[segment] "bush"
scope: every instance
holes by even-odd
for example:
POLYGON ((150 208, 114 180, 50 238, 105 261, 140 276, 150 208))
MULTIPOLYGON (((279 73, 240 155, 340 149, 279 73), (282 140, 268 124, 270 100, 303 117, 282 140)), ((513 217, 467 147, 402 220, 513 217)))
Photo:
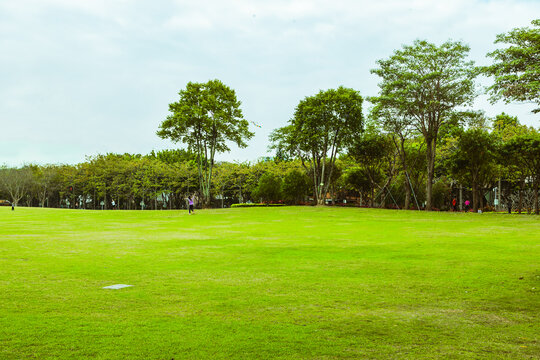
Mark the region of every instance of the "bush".
POLYGON ((246 207, 269 207, 267 206, 274 207, 285 206, 285 204, 275 204, 257 203, 241 203, 237 204, 233 204, 232 203, 231 208, 246 207))

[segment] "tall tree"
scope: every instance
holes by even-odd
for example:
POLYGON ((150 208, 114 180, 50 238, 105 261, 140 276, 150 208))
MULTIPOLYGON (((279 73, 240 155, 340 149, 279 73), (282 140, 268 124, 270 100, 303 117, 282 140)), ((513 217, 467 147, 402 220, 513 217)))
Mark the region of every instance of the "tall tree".
POLYGON ((495 42, 510 45, 502 49, 497 49, 486 56, 493 58, 494 62, 491 66, 480 67, 480 71, 485 74, 494 78, 494 84, 488 88, 492 101, 496 101, 502 99, 507 103, 514 101, 530 101, 536 103, 539 107, 533 110, 534 114, 540 112, 540 18, 532 21, 533 28, 516 28, 507 33, 497 35, 495 42))
POLYGON ((440 127, 463 105, 471 104, 475 96, 473 79, 475 74, 473 62, 465 60, 469 51, 469 47, 459 42, 448 41, 439 46, 426 41, 416 40, 413 45, 406 45, 400 50, 396 50, 388 60, 378 60, 379 68, 370 71, 381 77, 379 96, 369 99, 377 106, 386 109, 396 116, 403 117, 419 132, 423 135, 426 145, 426 164, 427 170, 426 193, 426 210, 432 210, 432 186, 433 182, 437 140, 440 127))
POLYGON ((232 142, 242 148, 247 146, 247 142, 254 134, 248 130, 248 123, 243 117, 240 107, 241 103, 237 100, 235 91, 218 80, 211 80, 206 83, 188 83, 185 90, 179 91, 180 101, 169 104, 169 110, 172 114, 168 116, 166 120, 161 123, 157 135, 162 138, 168 138, 175 142, 181 142, 187 145, 189 150, 196 154, 198 165, 200 189, 206 207, 210 202, 210 191, 215 154, 230 151, 227 141, 232 142))
POLYGON ((363 125, 362 105, 363 99, 357 91, 348 88, 341 87, 320 92, 313 96, 307 97, 298 104, 295 113, 288 126, 274 130, 270 136, 271 147, 281 152, 285 152, 301 159, 303 165, 307 171, 311 173, 313 184, 313 192, 318 205, 323 205, 325 196, 328 191, 338 153, 351 144, 352 140, 356 134, 362 131, 363 125))
POLYGON ((395 109, 383 107, 381 103, 377 103, 372 109, 370 115, 372 119, 381 123, 384 131, 388 132, 393 143, 400 160, 401 167, 404 173, 403 177, 405 194, 404 209, 408 210, 410 207, 411 194, 414 190, 412 188, 412 184, 410 180, 410 171, 409 169, 411 161, 407 155, 406 146, 407 141, 410 140, 413 135, 417 135, 413 126, 410 118, 396 112, 395 109))

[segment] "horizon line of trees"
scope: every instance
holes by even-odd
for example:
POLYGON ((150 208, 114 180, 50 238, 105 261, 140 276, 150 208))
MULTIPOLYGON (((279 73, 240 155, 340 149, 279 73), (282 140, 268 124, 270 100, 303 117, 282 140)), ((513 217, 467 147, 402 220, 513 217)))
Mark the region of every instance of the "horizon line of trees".
MULTIPOLYGON (((241 202, 279 202, 298 205, 335 204, 351 206, 378 207, 405 209, 424 209, 427 199, 424 183, 427 177, 425 165, 426 146, 421 136, 411 137, 402 142, 392 133, 386 132, 381 124, 369 119, 364 130, 349 151, 337 157, 332 167, 326 158, 327 191, 320 202, 317 197, 312 167, 301 159, 278 156, 263 158, 256 162, 219 162, 215 164, 211 187, 211 207, 222 207, 241 202)), ((147 155, 131 154, 108 154, 89 157, 85 162, 75 165, 27 165, 18 168, 0 167, 0 199, 8 199, 16 205, 89 209, 186 209, 186 199, 189 195, 201 198, 196 154, 180 149, 154 152, 147 155)), ((457 119, 443 127, 434 168, 433 209, 450 211, 452 199, 456 198, 461 209, 465 200, 472 200, 471 210, 511 209, 538 213, 538 186, 540 182, 540 130, 520 124, 517 118, 502 113, 491 120, 479 113, 465 124, 457 119)))

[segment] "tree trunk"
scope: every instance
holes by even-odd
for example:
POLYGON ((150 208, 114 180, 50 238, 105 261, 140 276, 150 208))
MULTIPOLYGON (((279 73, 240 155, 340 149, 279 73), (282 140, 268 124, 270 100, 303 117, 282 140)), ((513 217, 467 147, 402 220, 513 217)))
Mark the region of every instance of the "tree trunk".
POLYGON ((498 193, 497 191, 498 199, 497 210, 501 211, 503 209, 502 206, 502 183, 501 178, 499 178, 498 183, 498 193))
POLYGON ((462 211, 463 211, 463 187, 460 183, 459 198, 459 210, 462 211))
POLYGON ((426 148, 427 170, 426 193, 426 206, 425 211, 432 211, 432 189, 434 174, 434 164, 435 158, 434 139, 426 139, 426 148))
POLYGON ((538 215, 539 215, 538 193, 539 187, 538 183, 538 179, 535 179, 534 184, 534 202, 535 214, 538 215))
POLYGON ((524 179, 521 179, 521 180, 518 192, 519 199, 518 200, 518 214, 521 214, 523 201, 523 194, 522 189, 524 185, 524 179))
POLYGON ((410 205, 411 191, 410 185, 408 180, 406 176, 405 179, 405 188, 404 186, 405 192, 405 201, 404 208, 405 210, 409 210, 410 205))
POLYGON ((473 205, 473 212, 475 212, 475 214, 478 210, 478 193, 477 186, 476 182, 473 181, 472 186, 473 205))

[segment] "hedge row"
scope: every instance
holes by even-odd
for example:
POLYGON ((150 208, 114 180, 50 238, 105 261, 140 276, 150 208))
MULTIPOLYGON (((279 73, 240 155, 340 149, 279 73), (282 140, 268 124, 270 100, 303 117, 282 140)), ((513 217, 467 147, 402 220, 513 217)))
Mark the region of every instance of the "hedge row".
POLYGON ((285 204, 274 204, 256 203, 241 203, 237 204, 233 204, 232 203, 231 208, 242 207, 269 207, 267 206, 274 207, 285 206, 285 204))

